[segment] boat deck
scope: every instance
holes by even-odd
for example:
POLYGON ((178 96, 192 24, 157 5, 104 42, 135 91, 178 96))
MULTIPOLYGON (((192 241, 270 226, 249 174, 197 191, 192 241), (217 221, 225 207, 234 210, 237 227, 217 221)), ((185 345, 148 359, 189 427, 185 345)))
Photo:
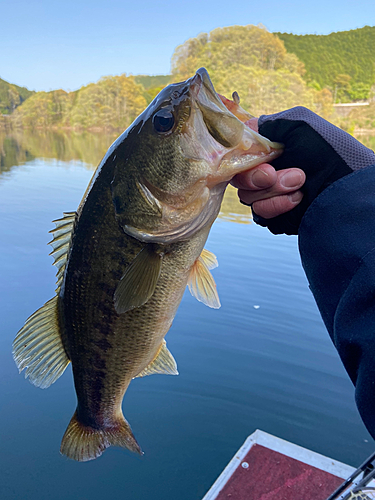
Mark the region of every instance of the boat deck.
POLYGON ((350 476, 355 470, 354 468, 342 463, 283 440, 258 430, 247 438, 244 444, 236 454, 202 500, 325 500, 342 484, 343 480, 350 476))

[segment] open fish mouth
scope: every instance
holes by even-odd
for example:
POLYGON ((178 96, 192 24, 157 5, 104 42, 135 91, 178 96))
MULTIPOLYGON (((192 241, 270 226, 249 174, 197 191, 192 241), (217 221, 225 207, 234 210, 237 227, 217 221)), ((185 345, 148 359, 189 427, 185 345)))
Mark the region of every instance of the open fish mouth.
POLYGON ((254 117, 240 106, 238 92, 233 92, 233 101, 217 93, 205 68, 200 68, 191 80, 192 90, 192 96, 195 100, 203 116, 204 122, 210 134, 220 146, 217 151, 217 156, 220 160, 217 166, 217 175, 214 175, 214 185, 219 179, 223 182, 228 181, 236 174, 252 168, 264 162, 268 162, 280 155, 283 150, 283 145, 269 140, 253 130, 245 122, 254 117))
POLYGON ((202 67, 203 68, 198 69, 193 79, 198 80, 205 88, 211 96, 216 102, 219 106, 224 105, 225 109, 236 116, 241 122, 245 123, 255 117, 243 109, 240 105, 240 98, 237 92, 235 90, 232 94, 233 101, 222 95, 217 93, 206 69, 202 67))
POLYGON ((143 181, 144 188, 141 192, 146 193, 148 199, 155 198, 161 215, 159 225, 150 231, 128 224, 123 226, 125 232, 141 241, 166 244, 188 239, 203 228, 210 226, 218 214, 226 186, 235 175, 251 169, 265 162, 271 161, 282 153, 282 145, 270 141, 250 128, 245 123, 251 116, 239 106, 239 97, 235 94, 236 101, 230 101, 217 93, 205 68, 200 68, 193 77, 186 82, 183 91, 189 94, 190 114, 178 136, 180 150, 185 160, 191 164, 195 174, 194 180, 187 189, 183 190, 177 195, 169 194, 159 189, 151 182, 143 181))
POLYGON ((78 406, 62 439, 61 453, 74 460, 86 461, 98 458, 108 446, 120 446, 141 454, 140 448, 122 412, 122 400, 131 379, 155 373, 178 374, 176 363, 163 340, 171 325, 187 284, 194 297, 210 307, 218 308, 220 303, 210 270, 217 266, 216 257, 203 249, 210 229, 218 214, 226 186, 235 175, 272 159, 281 153, 280 145, 272 143, 246 126, 246 112, 240 109, 237 97, 230 104, 217 94, 206 70, 202 68, 190 80, 170 85, 161 91, 145 110, 108 150, 91 181, 77 212, 69 212, 55 222, 52 242, 54 263, 58 269, 56 295, 29 317, 14 341, 14 358, 19 370, 26 369, 26 375, 35 386, 47 388, 61 376, 68 364, 72 363, 78 406))

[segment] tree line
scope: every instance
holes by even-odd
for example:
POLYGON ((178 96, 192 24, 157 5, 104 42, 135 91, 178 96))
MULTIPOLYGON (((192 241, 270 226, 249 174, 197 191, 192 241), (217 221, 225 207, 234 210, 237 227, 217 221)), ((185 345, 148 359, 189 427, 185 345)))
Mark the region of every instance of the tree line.
POLYGON ((98 127, 103 128, 127 128, 131 123, 147 105, 147 101, 144 95, 144 87, 136 82, 133 76, 120 75, 105 77, 74 92, 66 92, 62 90, 47 92, 37 92, 14 111, 11 117, 12 126, 19 127, 49 128, 58 127, 90 129, 98 127))
POLYGON ((218 92, 227 96, 236 90, 241 98, 241 105, 255 115, 274 113, 293 106, 300 105, 306 106, 327 117, 332 111, 332 94, 329 89, 318 89, 309 87, 304 77, 306 71, 303 62, 299 60, 295 54, 287 52, 284 44, 277 35, 269 32, 262 26, 249 25, 218 28, 207 34, 202 34, 195 38, 190 39, 176 49, 172 57, 172 74, 175 79, 183 79, 194 73, 195 69, 201 66, 206 67, 218 92))
POLYGON ((11 84, 0 78, 0 115, 5 114, 10 114, 29 97, 35 93, 34 91, 30 91, 26 88, 11 84))
POLYGON ((313 86, 320 88, 326 87, 330 89, 334 95, 335 101, 347 102, 368 99, 371 93, 371 89, 375 82, 375 27, 366 26, 362 28, 349 31, 332 33, 328 35, 295 35, 283 33, 275 33, 283 41, 287 51, 293 53, 304 63, 306 71, 306 81, 313 86))
MULTIPOLYGON (((0 126, 9 123, 14 127, 93 129, 100 128, 125 129, 158 93, 163 87, 172 81, 180 81, 192 76, 200 66, 206 67, 218 92, 229 97, 235 89, 240 96, 242 106, 255 115, 272 113, 297 105, 303 105, 328 118, 332 116, 333 103, 370 99, 374 92, 375 76, 375 55, 372 49, 375 45, 375 26, 323 36, 307 35, 302 36, 268 32, 262 25, 248 25, 219 28, 190 39, 176 48, 171 58, 171 75, 107 76, 74 92, 59 90, 35 93, 0 80, 0 126)), ((370 119, 362 120, 359 110, 354 119, 372 125, 371 115, 374 111, 373 104, 366 112, 370 119)))

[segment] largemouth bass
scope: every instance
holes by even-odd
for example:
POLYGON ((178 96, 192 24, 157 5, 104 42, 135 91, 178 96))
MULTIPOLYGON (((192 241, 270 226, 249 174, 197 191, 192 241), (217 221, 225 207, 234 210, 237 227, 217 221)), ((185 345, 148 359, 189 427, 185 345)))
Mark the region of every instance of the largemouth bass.
POLYGON ((26 369, 25 375, 35 385, 45 389, 57 380, 71 361, 77 398, 77 408, 62 439, 61 453, 72 459, 86 461, 96 458, 111 444, 142 452, 122 412, 122 399, 132 379, 155 373, 178 374, 176 363, 166 346, 164 338, 170 327, 187 284, 193 296, 212 308, 221 306, 210 269, 217 265, 215 256, 203 248, 210 229, 218 214, 226 186, 235 175, 281 154, 281 145, 272 143, 244 125, 248 115, 237 107, 238 118, 230 111, 216 93, 206 70, 202 67, 191 79, 167 86, 109 149, 96 171, 76 212, 65 213, 63 218, 55 221, 52 243, 54 262, 58 269, 56 295, 28 319, 14 341, 14 359, 20 371, 26 369))

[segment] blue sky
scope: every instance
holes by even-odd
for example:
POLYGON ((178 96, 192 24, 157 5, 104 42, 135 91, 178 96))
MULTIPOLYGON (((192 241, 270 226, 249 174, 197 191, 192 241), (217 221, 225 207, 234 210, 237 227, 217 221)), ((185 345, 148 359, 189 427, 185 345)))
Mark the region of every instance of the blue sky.
POLYGON ((272 0, 239 0, 231 1, 192 0, 188 1, 136 0, 65 0, 10 0, 0 2, 0 78, 33 90, 50 90, 60 88, 70 91, 97 80, 102 76, 121 74, 165 74, 170 72, 170 59, 175 47, 202 32, 208 32, 217 27, 263 23, 268 30, 302 34, 308 33, 325 34, 336 31, 344 31, 375 24, 375 0, 317 0, 306 2, 302 0, 287 0, 283 2, 272 0))

